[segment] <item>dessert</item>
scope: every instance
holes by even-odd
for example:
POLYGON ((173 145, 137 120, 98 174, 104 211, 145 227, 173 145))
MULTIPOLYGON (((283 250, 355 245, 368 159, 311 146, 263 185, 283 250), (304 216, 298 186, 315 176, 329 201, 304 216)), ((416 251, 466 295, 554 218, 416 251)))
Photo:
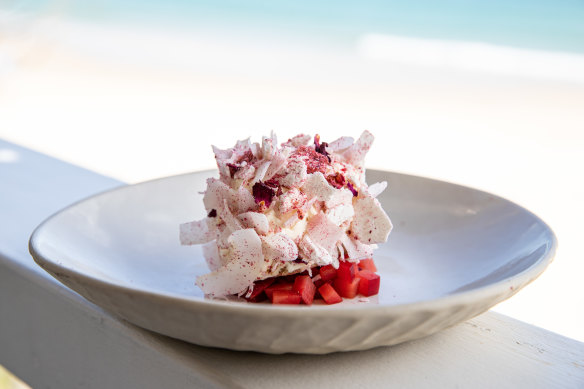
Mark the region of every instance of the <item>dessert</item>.
POLYGON ((234 295, 244 296, 252 302, 267 297, 274 303, 312 303, 314 296, 322 297, 326 303, 339 302, 339 297, 354 297, 358 292, 367 297, 378 292, 379 282, 371 256, 378 243, 385 242, 392 228, 391 221, 376 198, 388 185, 385 181, 368 186, 365 181, 364 158, 375 138, 366 130, 356 141, 349 137, 342 137, 330 143, 322 142, 319 137, 300 134, 279 145, 275 135, 263 137, 261 143, 252 143, 248 140, 238 141, 232 149, 223 150, 213 147, 220 177, 208 179, 203 201, 208 217, 180 225, 180 242, 186 245, 203 244, 203 253, 211 272, 197 278, 196 283, 210 298, 234 295))

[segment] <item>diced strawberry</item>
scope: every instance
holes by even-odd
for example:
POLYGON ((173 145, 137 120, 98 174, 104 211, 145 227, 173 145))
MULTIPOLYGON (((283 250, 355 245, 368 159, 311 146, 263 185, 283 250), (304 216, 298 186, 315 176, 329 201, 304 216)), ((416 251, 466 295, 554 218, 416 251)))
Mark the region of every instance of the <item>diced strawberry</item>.
POLYGON ((321 279, 325 282, 329 281, 333 279, 337 276, 337 270, 331 265, 325 265, 327 266, 322 266, 319 273, 321 277, 321 279))
POLYGON ((339 303, 343 300, 342 299, 339 295, 329 283, 322 285, 318 290, 320 294, 324 300, 326 304, 334 304, 339 303))
POLYGON ((254 282, 253 290, 249 297, 246 299, 251 302, 258 302, 262 301, 266 299, 266 294, 265 296, 264 290, 272 284, 276 280, 273 278, 269 278, 267 279, 254 282))
POLYGON ((325 283, 319 276, 313 278, 313 282, 315 286, 316 289, 314 299, 322 299, 322 297, 319 292, 318 290, 321 286, 325 284, 325 283))
POLYGON ((271 285, 265 289, 265 292, 268 298, 273 302, 273 293, 276 291, 292 291, 293 289, 293 284, 291 283, 276 283, 271 285))
POLYGON ((357 294, 359 286, 360 280, 359 276, 351 280, 344 278, 339 277, 333 281, 334 288, 340 296, 347 298, 354 298, 357 294))
POLYGON ((314 280, 313 278, 313 282, 316 288, 317 289, 324 284, 325 284, 325 281, 321 279, 314 280))
POLYGON ((273 290, 272 303, 275 304, 300 304, 302 297, 298 293, 294 291, 284 290, 273 290))
POLYGON ((358 276, 361 280, 359 284, 359 293, 366 297, 378 294, 380 285, 380 276, 368 270, 363 270, 359 272, 358 276))
POLYGON ((316 290, 315 284, 313 283, 311 278, 307 275, 306 275, 296 277, 293 287, 293 290, 298 293, 301 297, 303 302, 308 305, 312 304, 316 290))
POLYGON ((372 258, 366 258, 368 259, 364 259, 359 262, 359 269, 362 270, 368 270, 372 272, 377 272, 377 269, 374 262, 372 258))
POLYGON ((339 267, 337 271, 337 278, 340 279, 348 281, 353 281, 355 278, 357 272, 357 268, 356 264, 344 261, 340 261, 339 267))

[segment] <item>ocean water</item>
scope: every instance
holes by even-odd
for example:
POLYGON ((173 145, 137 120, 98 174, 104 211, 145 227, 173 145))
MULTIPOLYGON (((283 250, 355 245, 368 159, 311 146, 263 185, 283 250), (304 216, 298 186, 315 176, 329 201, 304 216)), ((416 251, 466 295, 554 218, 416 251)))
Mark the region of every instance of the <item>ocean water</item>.
POLYGON ((260 36, 278 34, 343 46, 352 44, 364 34, 381 34, 426 39, 476 42, 525 49, 574 53, 584 53, 584 0, 451 0, 435 1, 429 0, 391 1, 366 0, 357 2, 344 0, 330 1, 287 0, 279 1, 253 0, 244 1, 230 0, 210 1, 162 0, 5 0, 0 5, 1 9, 36 15, 49 14, 71 19, 90 20, 94 22, 137 24, 160 27, 214 29, 219 31, 252 33, 260 36))

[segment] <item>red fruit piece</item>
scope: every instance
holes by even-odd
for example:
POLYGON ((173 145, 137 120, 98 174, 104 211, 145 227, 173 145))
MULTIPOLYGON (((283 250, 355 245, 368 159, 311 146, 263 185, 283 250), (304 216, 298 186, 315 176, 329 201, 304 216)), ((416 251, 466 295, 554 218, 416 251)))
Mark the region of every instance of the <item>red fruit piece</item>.
POLYGON ((344 261, 340 261, 339 267, 337 271, 337 278, 340 279, 350 281, 354 280, 357 272, 357 266, 356 264, 344 261))
POLYGON ((308 275, 297 276, 294 282, 293 289, 296 292, 301 296, 303 302, 308 305, 312 304, 316 290, 315 285, 312 280, 308 275))
POLYGON ((271 285, 265 289, 265 292, 268 298, 273 302, 273 293, 276 291, 292 291, 293 289, 293 284, 291 283, 277 283, 271 285))
POLYGON ((334 280, 333 284, 334 288, 340 296, 347 298, 354 298, 357 294, 360 282, 360 278, 357 277, 351 280, 344 278, 338 278, 334 280))
POLYGON ((342 299, 339 295, 333 288, 330 284, 327 283, 320 287, 318 290, 320 294, 324 300, 326 304, 334 304, 338 303, 342 301, 342 299))
POLYGON ((366 297, 378 294, 380 285, 380 276, 368 270, 363 270, 359 272, 360 283, 359 284, 359 293, 366 297))
POLYGON ((247 300, 251 302, 259 302, 265 300, 265 294, 263 293, 265 289, 271 285, 275 280, 274 278, 270 278, 265 280, 257 281, 255 282, 253 288, 252 292, 249 297, 246 297, 247 300))
POLYGON ((275 304, 299 304, 301 300, 301 296, 294 291, 282 290, 276 290, 273 292, 272 303, 275 304))
POLYGON ((362 270, 367 270, 373 272, 377 272, 377 269, 374 262, 372 258, 366 258, 368 259, 364 259, 359 262, 359 269, 362 270))
POLYGON ((281 276, 277 277, 277 282, 280 283, 291 283, 293 284, 295 280, 298 276, 308 275, 308 272, 306 271, 302 271, 304 272, 292 274, 284 276, 281 276))
POLYGON ((313 278, 313 282, 316 288, 317 289, 324 284, 326 284, 324 283, 326 282, 321 279, 314 280, 313 278))
POLYGON ((321 279, 325 282, 329 281, 333 279, 337 276, 337 270, 331 265, 325 265, 327 266, 322 266, 319 273, 321 277, 321 279))

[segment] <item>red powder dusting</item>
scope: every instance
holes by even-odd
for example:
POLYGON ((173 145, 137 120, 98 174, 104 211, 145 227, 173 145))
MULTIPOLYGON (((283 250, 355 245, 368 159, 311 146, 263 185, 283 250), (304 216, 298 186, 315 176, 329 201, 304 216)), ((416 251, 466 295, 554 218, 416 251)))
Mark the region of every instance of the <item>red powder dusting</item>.
POLYGON ((294 152, 293 156, 298 156, 303 157, 305 163, 307 167, 307 173, 310 174, 316 172, 320 172, 324 174, 329 164, 328 158, 324 155, 317 152, 313 147, 307 146, 301 146, 294 152))

